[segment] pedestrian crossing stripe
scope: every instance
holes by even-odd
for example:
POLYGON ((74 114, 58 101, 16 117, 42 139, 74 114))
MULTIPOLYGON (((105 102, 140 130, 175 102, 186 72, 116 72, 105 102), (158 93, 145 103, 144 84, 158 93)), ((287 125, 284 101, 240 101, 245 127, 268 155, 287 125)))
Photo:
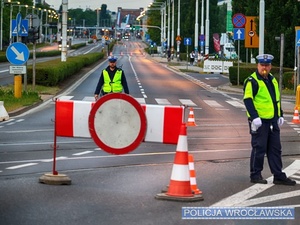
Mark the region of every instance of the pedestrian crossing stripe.
MULTIPOLYGON (((203 100, 204 103, 217 110, 229 110, 215 100, 203 100)), ((245 106, 238 100, 226 100, 225 102, 230 105, 236 108, 240 109, 245 110, 245 106)), ((197 107, 198 105, 191 100, 189 99, 178 99, 178 100, 181 106, 182 105, 190 107, 197 107)), ((174 105, 168 99, 162 98, 154 98, 155 102, 159 105, 174 105)), ((79 100, 80 99, 76 99, 80 101, 94 102, 95 100, 95 98, 91 96, 86 96, 79 100)), ((60 100, 72 100, 73 97, 74 99, 74 96, 60 96, 56 98, 60 100)), ((147 104, 146 99, 144 98, 135 98, 136 101, 141 104, 147 104)))

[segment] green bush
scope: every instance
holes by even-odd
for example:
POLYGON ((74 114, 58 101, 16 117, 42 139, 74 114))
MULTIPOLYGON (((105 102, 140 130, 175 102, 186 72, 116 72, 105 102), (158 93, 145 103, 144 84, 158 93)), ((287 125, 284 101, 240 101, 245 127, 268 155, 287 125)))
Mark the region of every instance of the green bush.
POLYGON ((283 88, 288 89, 289 89, 293 90, 294 88, 294 72, 285 72, 283 75, 283 88))
MULTIPOLYGON (((239 85, 243 85, 245 79, 249 76, 254 72, 255 72, 257 68, 256 64, 243 64, 239 66, 239 85)), ((292 83, 293 85, 293 75, 290 74, 293 73, 291 68, 283 68, 283 77, 282 81, 283 87, 290 89, 291 85, 292 83)), ((238 81, 238 67, 235 62, 233 67, 229 67, 229 80, 232 85, 237 85, 238 81)), ((278 82, 279 80, 280 72, 280 68, 278 67, 272 66, 272 68, 271 72, 277 80, 278 82)))

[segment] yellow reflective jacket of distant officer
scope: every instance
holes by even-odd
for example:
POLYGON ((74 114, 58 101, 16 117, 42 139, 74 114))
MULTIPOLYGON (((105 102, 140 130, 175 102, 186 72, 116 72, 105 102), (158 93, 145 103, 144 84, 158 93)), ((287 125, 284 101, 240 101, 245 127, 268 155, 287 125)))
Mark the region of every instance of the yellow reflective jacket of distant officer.
POLYGON ((106 93, 110 93, 110 92, 114 93, 118 93, 122 92, 123 88, 122 83, 121 85, 122 70, 117 70, 112 81, 111 79, 107 71, 108 70, 103 70, 104 82, 103 87, 103 91, 106 93))
POLYGON ((102 95, 104 95, 108 93, 120 93, 123 91, 127 94, 129 94, 129 90, 126 78, 124 71, 116 66, 117 58, 118 57, 113 56, 109 56, 108 59, 109 64, 107 68, 103 70, 99 79, 96 89, 94 93, 96 101, 99 97, 100 91, 102 95))

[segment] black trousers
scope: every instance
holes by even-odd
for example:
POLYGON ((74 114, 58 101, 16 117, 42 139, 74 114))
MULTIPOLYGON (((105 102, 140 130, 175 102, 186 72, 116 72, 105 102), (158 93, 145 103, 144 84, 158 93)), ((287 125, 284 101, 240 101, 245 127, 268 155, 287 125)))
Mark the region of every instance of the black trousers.
POLYGON ((282 151, 281 148, 280 133, 280 129, 277 122, 267 122, 263 121, 262 126, 258 128, 256 132, 251 131, 251 124, 249 124, 250 131, 251 135, 251 141, 252 149, 250 163, 250 179, 257 179, 261 177, 261 173, 263 169, 264 163, 264 158, 266 154, 268 162, 271 172, 275 179, 286 179, 286 174, 282 172, 282 160, 281 155, 282 151))

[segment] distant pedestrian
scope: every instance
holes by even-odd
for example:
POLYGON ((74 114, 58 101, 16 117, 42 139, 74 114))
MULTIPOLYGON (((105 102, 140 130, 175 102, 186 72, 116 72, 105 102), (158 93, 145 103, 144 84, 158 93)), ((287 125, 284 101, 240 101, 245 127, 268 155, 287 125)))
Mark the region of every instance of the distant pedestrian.
POLYGON ((271 67, 271 63, 274 57, 268 54, 261 54, 256 57, 258 62, 256 72, 252 73, 244 82, 244 102, 247 112, 251 137, 251 141, 252 149, 250 161, 250 179, 251 183, 267 184, 267 180, 263 178, 261 173, 264 165, 264 158, 266 154, 271 173, 273 174, 273 183, 281 185, 296 185, 295 181, 288 178, 282 170, 282 166, 280 132, 280 128, 284 122, 283 113, 281 105, 279 86, 274 76, 270 73, 271 67))
POLYGON ((171 59, 171 50, 169 48, 167 51, 167 57, 168 63, 171 59))
POLYGON ((195 53, 193 50, 190 54, 190 65, 193 65, 194 63, 195 57, 195 53))
POLYGON ((124 71, 120 68, 116 68, 117 57, 113 56, 108 56, 109 65, 107 68, 103 70, 99 79, 96 89, 94 93, 95 100, 99 100, 99 95, 104 95, 110 93, 120 93, 124 91, 127 94, 129 94, 129 90, 127 82, 124 71))

